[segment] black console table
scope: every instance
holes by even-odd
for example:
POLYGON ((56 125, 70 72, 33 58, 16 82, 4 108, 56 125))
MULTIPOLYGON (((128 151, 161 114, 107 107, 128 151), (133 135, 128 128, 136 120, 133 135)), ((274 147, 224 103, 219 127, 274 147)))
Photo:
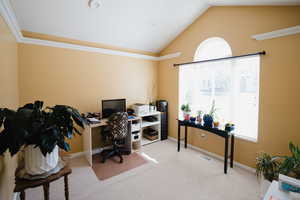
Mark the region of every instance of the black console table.
POLYGON ((181 134, 180 132, 181 126, 185 127, 184 147, 187 148, 188 126, 189 127, 190 127, 204 130, 224 138, 225 142, 224 162, 224 173, 227 174, 228 156, 229 144, 229 137, 231 137, 231 145, 230 152, 231 150, 230 157, 230 167, 233 168, 234 150, 234 134, 228 131, 223 130, 215 128, 206 127, 199 123, 183 120, 178 120, 178 153, 180 150, 180 142, 181 134))

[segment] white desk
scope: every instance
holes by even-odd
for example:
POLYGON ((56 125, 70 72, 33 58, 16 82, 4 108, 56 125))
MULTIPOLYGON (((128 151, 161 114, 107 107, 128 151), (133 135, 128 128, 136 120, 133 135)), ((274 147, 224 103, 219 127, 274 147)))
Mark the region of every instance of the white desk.
MULTIPOLYGON (((128 133, 125 142, 125 148, 132 152, 132 143, 136 141, 140 140, 141 145, 146 145, 155 142, 160 141, 161 137, 161 116, 160 118, 161 113, 156 111, 154 112, 148 113, 144 115, 138 116, 132 119, 128 119, 128 133), (146 139, 142 137, 143 132, 143 128, 144 129, 148 127, 152 127, 158 131, 158 137, 156 140, 152 140, 152 141, 146 139), (136 132, 137 132, 136 126, 134 126, 134 131, 132 128, 132 123, 137 120, 140 124, 140 126, 138 130, 139 134, 139 139, 134 139, 134 135, 131 133, 136 132), (142 119, 145 117, 149 117, 147 116, 154 116, 158 119, 157 120, 156 122, 148 122, 142 119)), ((92 165, 92 129, 95 128, 108 125, 107 124, 108 119, 101 119, 100 123, 86 125, 85 128, 83 135, 83 149, 87 160, 91 167, 92 165)))
MULTIPOLYGON (((87 125, 85 127, 83 135, 83 148, 85 156, 91 167, 92 165, 92 129, 95 128, 105 126, 107 126, 107 119, 101 119, 100 123, 93 124, 87 125)), ((131 153, 132 143, 131 132, 132 122, 135 121, 139 120, 140 122, 141 118, 140 117, 136 117, 132 119, 128 119, 128 133, 125 142, 125 148, 130 150, 131 153)))

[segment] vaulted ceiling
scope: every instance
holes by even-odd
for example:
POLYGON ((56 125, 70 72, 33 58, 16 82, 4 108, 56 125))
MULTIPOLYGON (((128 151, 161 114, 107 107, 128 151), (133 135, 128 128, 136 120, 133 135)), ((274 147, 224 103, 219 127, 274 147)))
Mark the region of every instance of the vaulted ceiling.
POLYGON ((16 15, 20 28, 23 30, 90 42, 93 42, 125 48, 153 52, 159 52, 174 39, 208 8, 212 5, 300 5, 300 0, 100 0, 100 7, 92 9, 88 7, 88 0, 10 0, 16 15))

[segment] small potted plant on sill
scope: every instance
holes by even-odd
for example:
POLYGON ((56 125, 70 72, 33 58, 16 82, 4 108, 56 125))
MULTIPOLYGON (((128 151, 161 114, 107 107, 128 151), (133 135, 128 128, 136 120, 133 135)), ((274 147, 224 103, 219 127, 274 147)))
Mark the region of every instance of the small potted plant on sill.
POLYGON ((213 127, 214 119, 217 108, 216 110, 215 105, 215 100, 213 100, 212 105, 212 106, 209 113, 204 115, 203 119, 204 121, 204 126, 211 128, 213 127))
MULTIPOLYGON (((273 180, 278 180, 279 174, 287 175, 288 176, 296 179, 300 179, 300 148, 296 145, 291 142, 289 144, 289 149, 292 155, 288 156, 272 156, 264 152, 259 154, 256 160, 256 173, 260 181, 260 194, 262 198, 265 194, 268 188, 273 180)), ((300 197, 300 194, 297 196, 300 197)))
POLYGON ((225 131, 231 132, 232 131, 235 129, 235 125, 231 123, 226 123, 225 126, 225 131))
POLYGON ((220 122, 215 118, 213 123, 214 127, 215 128, 219 128, 220 122))
POLYGON ((57 166, 59 161, 58 148, 68 151, 70 150, 70 146, 66 140, 72 138, 76 133, 80 135, 80 131, 75 126, 75 124, 82 128, 87 123, 77 110, 69 106, 61 105, 57 105, 53 107, 48 107, 43 110, 43 102, 37 101, 32 104, 27 104, 16 111, 5 108, 0 108, 0 129, 4 124, 4 128, 0 133, 0 155, 3 155, 8 149, 12 157, 13 156, 24 149, 25 170, 28 175, 40 175, 49 172, 57 166))
POLYGON ((186 121, 190 120, 190 116, 191 110, 189 104, 183 104, 181 107, 182 113, 183 111, 183 116, 184 120, 188 120, 186 121))
POLYGON ((191 122, 194 123, 196 122, 196 117, 191 116, 190 119, 191 122))
POLYGON ((203 111, 199 110, 198 109, 197 114, 196 121, 199 123, 203 122, 202 121, 202 117, 203 111))

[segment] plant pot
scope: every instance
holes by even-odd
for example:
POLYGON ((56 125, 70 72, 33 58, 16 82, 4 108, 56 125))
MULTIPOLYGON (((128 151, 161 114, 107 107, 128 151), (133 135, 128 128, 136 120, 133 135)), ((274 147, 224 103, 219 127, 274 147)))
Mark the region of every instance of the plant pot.
POLYGON ((213 122, 214 126, 214 128, 218 128, 220 124, 218 121, 214 121, 216 122, 213 122))
POLYGON ((263 199, 267 191, 271 184, 271 182, 263 177, 261 177, 260 180, 260 195, 261 199, 263 199))
POLYGON ((206 116, 205 114, 203 118, 204 122, 204 126, 207 127, 212 128, 213 126, 213 117, 209 115, 206 114, 206 116))
POLYGON ((196 117, 190 117, 190 121, 194 123, 195 123, 196 119, 196 117))
POLYGON ((184 120, 189 121, 190 119, 190 113, 188 112, 184 112, 183 114, 184 120))
POLYGON ((233 126, 227 126, 226 124, 225 129, 226 131, 230 132, 234 130, 236 128, 233 126))
POLYGON ((48 153, 45 157, 42 153, 39 147, 34 148, 34 145, 30 145, 25 148, 24 156, 25 164, 25 169, 28 174, 33 175, 40 175, 45 173, 48 172, 56 167, 58 163, 59 159, 58 150, 58 146, 56 146, 50 154, 48 153))
POLYGON ((198 123, 201 123, 202 121, 202 116, 197 116, 197 119, 196 119, 198 123))

